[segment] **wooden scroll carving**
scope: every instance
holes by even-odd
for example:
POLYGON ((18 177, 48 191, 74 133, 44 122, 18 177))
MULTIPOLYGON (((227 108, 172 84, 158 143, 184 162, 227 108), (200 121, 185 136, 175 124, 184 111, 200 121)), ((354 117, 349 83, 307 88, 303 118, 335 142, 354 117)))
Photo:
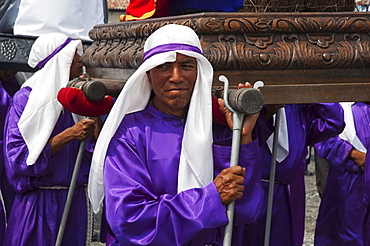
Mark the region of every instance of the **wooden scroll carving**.
POLYGON ((368 78, 370 74, 370 17, 367 13, 351 12, 339 12, 337 13, 205 13, 111 24, 97 26, 89 33, 94 43, 85 51, 83 62, 92 72, 100 70, 99 74, 106 74, 101 79, 128 79, 116 76, 123 73, 112 72, 102 73, 102 69, 113 71, 122 70, 133 71, 142 63, 143 46, 146 39, 153 31, 166 24, 174 23, 188 26, 195 30, 200 37, 204 54, 214 67, 215 71, 214 85, 219 87, 218 75, 223 74, 229 77, 233 86, 240 82, 261 80, 266 84, 262 90, 267 103, 289 103, 369 100, 370 86, 368 78), (348 94, 348 88, 352 88, 353 94, 348 94), (286 94, 277 91, 285 90, 286 94), (343 89, 348 95, 343 95, 343 89))

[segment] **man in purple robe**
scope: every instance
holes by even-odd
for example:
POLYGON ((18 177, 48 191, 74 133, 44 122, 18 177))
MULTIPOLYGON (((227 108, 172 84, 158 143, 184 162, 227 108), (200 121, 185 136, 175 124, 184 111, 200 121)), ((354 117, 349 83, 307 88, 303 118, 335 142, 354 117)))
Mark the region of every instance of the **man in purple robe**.
POLYGON ((369 164, 365 162, 367 150, 370 148, 370 106, 360 101, 355 103, 342 103, 344 109, 346 126, 343 132, 339 135, 319 143, 315 145, 319 156, 328 160, 331 164, 329 170, 325 187, 323 192, 316 225, 315 236, 315 245, 363 245, 363 237, 361 224, 366 212, 366 205, 363 201, 364 197, 365 189, 364 168, 369 164))
POLYGON ((6 115, 12 99, 11 98, 14 94, 19 88, 18 82, 15 78, 16 71, 10 71, 0 70, 0 185, 1 191, 0 214, 0 245, 3 245, 3 241, 5 234, 6 219, 9 215, 12 202, 14 198, 14 193, 13 189, 9 185, 5 174, 4 165, 4 159, 5 157, 3 151, 3 134, 6 115))
POLYGON ((233 235, 233 245, 242 245, 243 224, 253 222, 259 209, 261 195, 260 168, 261 159, 258 142, 251 134, 259 114, 245 116, 241 137, 239 166, 230 167, 231 141, 232 136, 230 114, 224 107, 222 99, 219 99, 220 107, 229 120, 229 126, 212 125, 212 103, 211 90, 213 74, 213 68, 202 54, 200 43, 196 33, 188 27, 172 24, 160 28, 147 39, 144 48, 144 62, 127 82, 110 113, 99 137, 94 154, 89 180, 89 193, 95 212, 99 209, 104 194, 101 189, 104 180, 106 216, 110 227, 116 239, 109 245, 186 245, 190 246, 222 245, 224 229, 228 222, 225 206, 236 200, 236 205, 233 235))
MULTIPOLYGON (((339 134, 344 128, 343 112, 341 106, 337 103, 329 103, 323 104, 320 103, 316 104, 290 104, 286 105, 282 108, 281 117, 276 165, 274 191, 271 224, 269 239, 269 245, 274 246, 290 246, 302 243, 304 226, 305 204, 305 195, 303 175, 306 163, 307 146, 339 134), (289 188, 296 180, 294 191, 289 188), (297 196, 290 193, 296 191, 301 195, 297 196), (297 200, 291 201, 293 195, 297 200), (292 208, 292 204, 296 204, 296 208, 292 208)), ((266 218, 268 199, 268 194, 272 156, 271 153, 272 144, 271 142, 272 134, 263 144, 261 148, 262 160, 262 186, 265 192, 259 216, 256 222, 245 226, 245 232, 244 245, 263 245, 265 236, 266 218)), ((259 138, 262 140, 267 138, 261 136, 270 135, 274 130, 274 118, 270 117, 274 110, 270 110, 268 105, 265 110, 262 110, 255 129, 257 129, 259 138)))
POLYGON ((62 87, 66 86, 70 79, 80 76, 82 72, 82 44, 80 40, 72 40, 63 34, 52 33, 39 36, 32 47, 28 62, 31 67, 37 67, 41 69, 25 82, 20 90, 15 94, 6 119, 4 145, 6 153, 5 169, 9 181, 16 193, 5 236, 4 245, 30 246, 28 245, 49 246, 55 244, 65 205, 69 186, 73 172, 81 140, 87 141, 65 230, 62 245, 85 245, 87 238, 87 227, 88 221, 86 191, 86 187, 93 147, 92 136, 98 129, 95 119, 82 119, 63 109, 62 105, 57 100, 57 94, 62 87))
MULTIPOLYGON (((370 244, 370 193, 370 165, 366 164, 365 164, 364 169, 365 194, 364 203, 365 201, 366 210, 365 215, 362 222, 362 227, 363 245, 365 246, 369 246, 370 244)), ((366 158, 365 163, 369 163, 370 163, 370 155, 366 155, 366 158)), ((366 141, 367 146, 369 146, 369 138, 367 138, 366 141)), ((366 102, 367 105, 370 105, 370 102, 366 102)), ((367 117, 369 114, 368 112, 367 117)))

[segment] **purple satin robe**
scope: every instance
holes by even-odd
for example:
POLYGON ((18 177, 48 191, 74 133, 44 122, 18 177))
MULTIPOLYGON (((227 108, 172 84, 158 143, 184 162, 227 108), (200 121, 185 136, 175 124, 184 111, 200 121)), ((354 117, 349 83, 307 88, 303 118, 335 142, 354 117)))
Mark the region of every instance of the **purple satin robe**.
MULTIPOLYGON (((275 180, 273 204, 270 237, 270 246, 290 246, 300 242, 304 239, 297 236, 303 237, 304 223, 302 225, 302 217, 305 213, 305 189, 301 190, 304 185, 296 186, 294 190, 290 191, 288 186, 296 181, 299 175, 303 175, 302 169, 302 165, 305 165, 305 157, 307 153, 307 146, 339 134, 343 130, 344 126, 343 111, 340 105, 336 103, 330 103, 326 104, 297 104, 285 105, 289 144, 289 155, 281 162, 276 164, 275 180), (293 203, 301 206, 292 210, 291 196, 294 196, 297 200, 293 203), (295 194, 289 193, 293 191, 297 192, 295 194), (300 199, 302 202, 296 201, 300 199)), ((271 163, 271 152, 265 141, 264 141, 261 148, 262 162, 262 184, 264 191, 264 197, 259 216, 256 222, 245 226, 244 246, 264 245, 269 183, 271 163)), ((260 115, 257 127, 257 135, 261 140, 265 140, 273 131, 272 120, 265 122, 264 110, 260 115)))
MULTIPOLYGON (((366 212, 366 207, 363 201, 365 190, 365 185, 364 174, 352 158, 348 156, 354 147, 348 142, 337 136, 315 145, 319 156, 326 159, 330 162, 330 166, 324 191, 323 192, 316 226, 315 237, 315 245, 362 245, 362 237, 361 224, 366 212)), ((370 106, 363 103, 358 102, 352 105, 352 110, 357 136, 366 149, 370 150, 370 106)), ((366 161, 365 166, 370 163, 366 161)))
MULTIPOLYGON (((69 187, 81 141, 74 140, 55 154, 51 155, 51 146, 47 144, 34 165, 27 167, 26 160, 28 153, 28 149, 18 129, 17 124, 27 102, 30 90, 29 86, 19 90, 15 95, 6 120, 5 148, 7 159, 5 167, 9 181, 16 191, 15 198, 10 216, 5 238, 5 245, 11 245, 28 246, 32 245, 45 246, 54 245, 57 235, 67 197, 68 189, 50 189, 41 187, 69 187)), ((93 147, 91 141, 87 140, 85 152, 82 161, 71 206, 69 215, 64 234, 62 245, 85 245, 85 241, 87 225, 87 203, 85 187, 87 183, 93 147)), ((74 124, 71 113, 63 110, 50 136, 54 136, 74 124)))
MULTIPOLYGON (((362 227, 363 245, 366 246, 370 246, 370 163, 370 156, 369 152, 370 140, 369 134, 368 133, 365 142, 366 140, 366 145, 364 144, 366 147, 368 151, 366 156, 365 167, 364 177, 365 187, 365 196, 364 200, 366 208, 365 216, 364 217, 362 223, 362 227)), ((367 113, 368 118, 369 117, 369 113, 367 113)))
MULTIPOLYGON (((126 115, 109 145, 105 165, 105 195, 107 220, 117 240, 110 245, 190 245, 188 246, 222 245, 224 227, 228 221, 226 213, 226 208, 222 203, 216 187, 213 182, 202 188, 190 189, 177 194, 178 172, 181 144, 185 123, 175 116, 167 115, 159 111, 150 104, 142 111, 126 115)), ((258 142, 255 141, 241 146, 239 164, 246 167, 245 190, 243 198, 236 201, 236 205, 233 238, 233 245, 242 245, 243 224, 253 222, 259 210, 262 192, 260 179, 261 159, 258 142)), ((229 166, 231 147, 230 130, 223 126, 215 126, 214 145, 213 145, 215 176, 224 168, 229 166)))
MULTIPOLYGON (((3 133, 6 115, 8 108, 11 103, 11 98, 3 87, 0 79, 0 154, 0 185, 2 192, 2 194, 4 201, 6 200, 3 193, 3 182, 6 181, 5 173, 4 168, 4 163, 3 142, 3 133)), ((3 240, 5 236, 5 226, 6 224, 5 209, 2 202, 0 202, 0 245, 3 245, 3 240)))

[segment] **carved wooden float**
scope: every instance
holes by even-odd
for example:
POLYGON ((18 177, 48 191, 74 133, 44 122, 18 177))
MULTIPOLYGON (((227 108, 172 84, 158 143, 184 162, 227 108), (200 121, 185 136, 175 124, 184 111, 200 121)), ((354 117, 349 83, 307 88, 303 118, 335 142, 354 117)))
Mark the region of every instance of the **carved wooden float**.
POLYGON ((267 104, 276 103, 301 103, 324 102, 353 101, 370 101, 370 16, 366 13, 357 12, 309 13, 203 13, 144 20, 132 22, 122 22, 95 26, 90 33, 93 43, 85 51, 83 61, 92 77, 105 81, 115 81, 124 82, 141 63, 145 39, 154 31, 165 24, 174 23, 188 26, 196 31, 200 38, 204 54, 212 64, 215 70, 214 83, 215 87, 224 85, 217 80, 219 75, 226 75, 229 79, 231 85, 235 86, 240 82, 248 81, 253 83, 261 79, 265 85, 261 90, 267 104))
MULTIPOLYGON (((0 70, 8 70, 28 72, 33 72, 37 71, 37 68, 33 68, 29 67, 28 62, 28 58, 33 44, 37 38, 37 36, 17 35, 10 34, 4 33, 0 33, 0 70)), ((92 41, 82 41, 84 50, 91 45, 92 41)))
POLYGON ((27 63, 30 50, 36 38, 36 37, 17 35, 6 34, 0 33, 0 70, 14 70, 21 71, 34 72, 35 70, 28 66, 28 63, 27 63))

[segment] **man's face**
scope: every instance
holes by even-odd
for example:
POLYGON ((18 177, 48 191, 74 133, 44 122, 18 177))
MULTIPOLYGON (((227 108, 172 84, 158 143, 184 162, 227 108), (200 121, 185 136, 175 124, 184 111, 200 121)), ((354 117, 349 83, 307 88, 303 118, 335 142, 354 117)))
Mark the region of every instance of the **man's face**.
POLYGON ((82 66, 83 68, 82 60, 81 56, 76 52, 73 58, 70 69, 70 80, 74 78, 76 78, 82 75, 83 71, 82 66))
POLYGON ((197 62, 195 58, 180 54, 177 54, 176 61, 162 64, 152 69, 147 72, 149 82, 152 86, 155 96, 153 100, 154 106, 158 109, 168 114, 172 115, 181 116, 186 111, 192 95, 197 76, 197 62))

